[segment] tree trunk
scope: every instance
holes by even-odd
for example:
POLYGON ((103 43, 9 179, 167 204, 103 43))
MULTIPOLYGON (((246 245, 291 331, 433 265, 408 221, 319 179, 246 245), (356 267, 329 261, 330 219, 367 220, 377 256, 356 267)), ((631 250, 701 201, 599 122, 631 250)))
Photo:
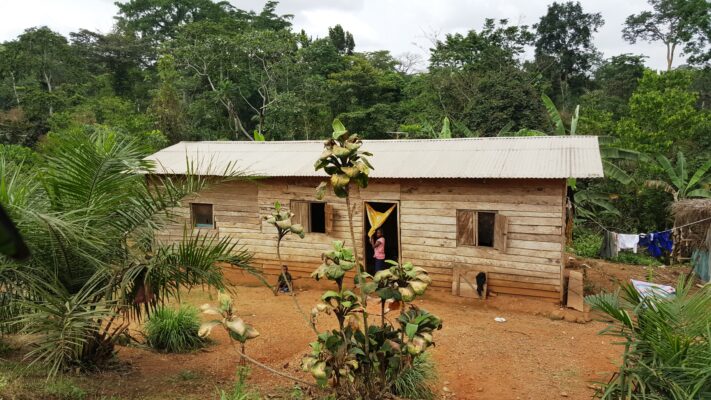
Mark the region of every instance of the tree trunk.
POLYGON ((16 82, 14 74, 14 72, 11 72, 10 74, 12 81, 12 85, 13 91, 17 106, 20 106, 20 101, 17 90, 16 82))
MULTIPOLYGON (((45 77, 45 82, 47 86, 48 91, 51 95, 52 91, 52 87, 51 80, 47 74, 46 71, 43 71, 44 79, 45 77)), ((50 102, 49 110, 49 114, 50 116, 53 115, 53 107, 50 102)))
POLYGON ((677 43, 675 42, 673 43, 666 43, 667 51, 666 59, 667 61, 667 71, 671 71, 673 63, 675 50, 677 43))
MULTIPOLYGON (((362 270, 357 248, 353 226, 353 214, 350 202, 350 193, 346 194, 346 202, 348 214, 350 232, 356 265, 356 271, 358 282, 360 282, 362 274, 362 270)), ((359 284, 359 288, 361 296, 361 301, 364 309, 363 314, 364 332, 368 332, 368 322, 367 313, 365 310, 367 306, 367 295, 363 290, 362 283, 359 284)), ((369 355, 369 345, 368 340, 364 341, 365 353, 369 355)), ((348 188, 349 192, 350 192, 350 188, 348 188)))

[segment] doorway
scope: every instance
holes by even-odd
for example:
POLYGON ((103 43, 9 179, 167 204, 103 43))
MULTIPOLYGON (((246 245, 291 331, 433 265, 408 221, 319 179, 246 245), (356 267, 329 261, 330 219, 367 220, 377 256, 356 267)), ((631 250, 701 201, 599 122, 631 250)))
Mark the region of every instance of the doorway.
POLYGON ((381 227, 385 241, 385 254, 386 260, 391 260, 399 262, 400 258, 399 216, 399 204, 392 202, 365 202, 363 211, 364 215, 364 230, 363 230, 365 257, 364 257, 367 273, 374 274, 374 259, 373 248, 370 243, 368 235, 371 225, 367 216, 365 205, 370 205, 376 212, 385 212, 392 207, 396 206, 392 212, 381 227))

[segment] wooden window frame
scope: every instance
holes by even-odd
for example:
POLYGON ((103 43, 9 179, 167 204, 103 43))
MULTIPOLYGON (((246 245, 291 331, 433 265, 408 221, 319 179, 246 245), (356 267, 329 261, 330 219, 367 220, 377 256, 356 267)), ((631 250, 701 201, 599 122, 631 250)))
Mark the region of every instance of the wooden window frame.
POLYGON ((200 203, 196 202, 194 203, 190 203, 190 216, 191 224, 193 229, 215 229, 216 227, 215 212, 215 208, 213 203, 200 203), (210 218, 212 223, 210 225, 206 224, 197 224, 196 219, 195 210, 195 206, 210 206, 210 218))
POLYGON ((306 215, 293 221, 295 223, 301 223, 304 228, 305 233, 320 235, 331 235, 333 231, 334 213, 332 204, 322 201, 315 201, 292 199, 289 204, 289 208, 292 213, 296 214, 295 209, 295 203, 299 203, 306 204, 306 215), (324 204, 324 232, 312 232, 311 227, 311 205, 312 203, 324 204))
POLYGON ((483 249, 493 249, 502 252, 506 252, 508 237, 508 218, 497 211, 489 210, 481 210, 459 209, 456 212, 455 230, 456 228, 456 247, 473 247, 483 249), (483 246, 479 245, 478 230, 478 213, 489 213, 494 214, 493 238, 493 242, 492 246, 483 246), (470 236, 460 230, 460 223, 467 223, 466 230, 471 231, 470 236))

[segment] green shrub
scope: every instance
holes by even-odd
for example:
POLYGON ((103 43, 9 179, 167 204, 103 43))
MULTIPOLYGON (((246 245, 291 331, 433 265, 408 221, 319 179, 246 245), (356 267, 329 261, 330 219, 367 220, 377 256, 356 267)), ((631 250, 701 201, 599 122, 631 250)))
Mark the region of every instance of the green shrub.
POLYGON ((434 385, 437 379, 437 371, 429 353, 423 353, 415 357, 411 366, 403 370, 401 374, 393 381, 394 392, 401 397, 407 399, 414 399, 431 400, 436 397, 434 385))
POLYGON ((149 319, 146 324, 145 329, 148 343, 153 349, 174 353, 187 352, 202 347, 205 342, 198 334, 200 326, 200 322, 197 309, 185 306, 175 310, 163 307, 157 310, 149 319))
POLYGON ((84 400, 87 396, 86 391, 79 387, 69 380, 60 378, 53 381, 48 382, 45 387, 45 393, 55 399, 62 400, 84 400))
POLYGON ((597 258, 602 244, 602 235, 589 229, 581 228, 576 227, 573 233, 573 239, 572 248, 567 249, 580 257, 593 258, 597 258))

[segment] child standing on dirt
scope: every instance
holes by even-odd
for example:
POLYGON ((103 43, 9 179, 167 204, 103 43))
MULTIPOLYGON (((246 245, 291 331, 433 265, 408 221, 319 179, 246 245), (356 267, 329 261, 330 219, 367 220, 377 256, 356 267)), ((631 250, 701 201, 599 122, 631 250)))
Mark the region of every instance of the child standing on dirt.
POLYGON ((374 251, 374 256, 373 254, 375 264, 374 273, 385 269, 385 239, 383 235, 382 229, 377 229, 375 233, 374 237, 371 237, 370 241, 374 251))

